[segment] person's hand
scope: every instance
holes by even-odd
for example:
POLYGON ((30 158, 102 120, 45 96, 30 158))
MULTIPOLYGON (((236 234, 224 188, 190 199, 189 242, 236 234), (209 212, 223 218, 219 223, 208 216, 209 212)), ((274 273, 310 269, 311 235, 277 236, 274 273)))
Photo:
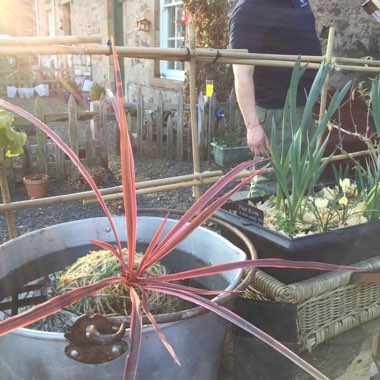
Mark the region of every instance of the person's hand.
POLYGON ((258 157, 267 157, 269 150, 269 141, 267 136, 260 124, 255 124, 247 127, 247 140, 248 146, 253 153, 258 157))

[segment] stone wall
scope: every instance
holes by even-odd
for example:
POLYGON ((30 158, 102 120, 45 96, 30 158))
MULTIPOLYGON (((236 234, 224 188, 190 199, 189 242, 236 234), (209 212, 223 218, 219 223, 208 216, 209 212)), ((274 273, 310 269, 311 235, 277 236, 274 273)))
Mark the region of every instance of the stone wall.
MULTIPOLYGON (((69 5, 70 9, 71 29, 71 35, 98 35, 102 36, 102 43, 106 43, 110 36, 108 24, 109 12, 107 6, 109 0, 84 0, 78 1, 48 0, 38 0, 36 4, 36 10, 38 14, 38 35, 43 36, 49 36, 51 32, 49 29, 48 13, 52 12, 55 25, 54 32, 56 36, 61 36, 65 35, 63 24, 64 15, 63 12, 63 5, 69 5)), ((69 72, 70 77, 75 80, 81 85, 84 80, 92 78, 94 82, 102 84, 109 78, 109 58, 104 56, 72 55, 57 55, 55 56, 42 56, 41 61, 44 66, 54 65, 58 69, 63 68, 69 72)))
MULTIPOLYGON (((159 35, 156 43, 156 30, 159 30, 159 20, 155 20, 155 8, 156 2, 153 0, 135 1, 136 6, 128 6, 125 19, 125 45, 133 47, 157 47, 159 42, 159 35), (137 30, 137 20, 144 18, 151 22, 150 27, 150 31, 137 30)), ((154 75, 154 61, 149 59, 131 58, 133 59, 125 59, 126 75, 126 94, 127 101, 136 101, 138 89, 141 88, 144 96, 147 101, 153 101, 155 90, 150 85, 151 80, 154 75)))
MULTIPOLYGON (((363 1, 359 0, 347 0, 343 1, 337 0, 310 0, 316 19, 316 24, 323 48, 326 49, 329 28, 333 26, 336 32, 335 33, 333 55, 339 57, 361 58, 366 57, 372 57, 375 59, 380 59, 380 23, 376 22, 372 17, 367 15, 361 7, 363 1)), ((344 73, 335 73, 332 77, 330 82, 332 86, 337 86, 349 79, 353 78, 360 80, 364 79, 369 75, 356 72, 348 72, 344 73)))
POLYGON ((334 50, 337 56, 358 58, 368 56, 376 58, 380 57, 379 51, 380 23, 376 22, 373 18, 367 15, 361 7, 362 0, 345 0, 344 2, 336 0, 309 0, 312 6, 316 17, 317 28, 324 43, 327 41, 327 35, 329 27, 334 26, 336 31, 334 50))
MULTIPOLYGON (((336 29, 333 56, 358 58, 370 56, 376 59, 380 59, 379 39, 380 35, 380 25, 361 8, 362 0, 309 0, 315 14, 317 29, 324 51, 326 47, 329 28, 332 26, 336 29)), ((157 0, 128 0, 127 5, 135 2, 136 6, 127 6, 125 29, 125 43, 129 46, 159 46, 159 14, 157 17, 157 0), (152 21, 151 32, 136 31, 136 20, 144 17, 152 21)), ((154 66, 153 61, 136 59, 126 60, 128 84, 128 95, 131 101, 136 98, 137 83, 141 83, 143 92, 146 97, 153 99, 156 92, 154 86, 166 90, 161 81, 152 82, 154 66)), ((355 72, 333 73, 330 84, 337 87, 349 79, 355 78, 359 80, 365 79, 368 75, 355 72)))
MULTIPOLYGON (((93 0, 91 1, 84 0, 80 1, 72 1, 70 10, 72 19, 71 22, 72 35, 99 35, 103 37, 103 43, 106 43, 109 37, 107 21, 107 2, 104 0, 93 0)), ((73 61, 77 76, 81 76, 86 77, 86 74, 90 73, 93 81, 102 85, 108 78, 108 66, 107 68, 108 57, 94 55, 92 56, 79 56, 73 57, 73 61)))

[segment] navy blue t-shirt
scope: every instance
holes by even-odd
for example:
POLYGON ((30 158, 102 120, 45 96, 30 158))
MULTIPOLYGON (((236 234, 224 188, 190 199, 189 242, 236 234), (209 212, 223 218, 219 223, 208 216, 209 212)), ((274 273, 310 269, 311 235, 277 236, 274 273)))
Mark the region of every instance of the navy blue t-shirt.
MULTIPOLYGON (((307 0, 239 0, 231 14, 229 26, 230 49, 247 49, 251 53, 281 54, 290 55, 322 55, 320 44, 315 28, 315 19, 307 0)), ((290 81, 292 69, 261 66, 256 66, 254 76, 256 104, 266 108, 283 108, 290 81)), ((309 90, 316 73, 314 69, 307 69, 299 84, 297 102, 299 106, 305 103, 305 95, 309 90)))

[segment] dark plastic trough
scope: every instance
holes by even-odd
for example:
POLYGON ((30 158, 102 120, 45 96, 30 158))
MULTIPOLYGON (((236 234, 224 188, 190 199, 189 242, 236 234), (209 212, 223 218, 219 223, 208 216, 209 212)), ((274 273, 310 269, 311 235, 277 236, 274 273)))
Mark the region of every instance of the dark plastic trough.
MULTIPOLYGON (((380 221, 375 221, 296 238, 290 238, 255 223, 253 216, 240 217, 236 213, 237 207, 244 207, 249 210, 248 201, 253 199, 246 199, 229 202, 216 213, 216 217, 227 222, 236 227, 250 238, 257 251, 259 258, 278 258, 290 260, 313 261, 343 265, 351 264, 380 254, 380 221)), ((298 282, 320 274, 321 271, 305 269, 290 269, 268 268, 263 270, 285 284, 298 282)), ((235 239, 226 231, 222 231, 223 235, 231 241, 235 239)))

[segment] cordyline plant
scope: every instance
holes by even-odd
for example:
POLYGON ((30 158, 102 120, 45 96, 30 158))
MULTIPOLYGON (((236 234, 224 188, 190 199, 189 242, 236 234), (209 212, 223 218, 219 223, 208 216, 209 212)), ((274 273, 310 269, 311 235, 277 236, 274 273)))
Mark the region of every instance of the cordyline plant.
POLYGON ((116 283, 122 283, 129 291, 132 304, 130 331, 130 350, 127 356, 123 379, 131 380, 136 378, 142 337, 143 322, 143 313, 150 320, 162 342, 175 361, 179 362, 174 351, 161 332, 146 302, 146 291, 155 291, 179 297, 205 308, 215 313, 261 339, 289 358, 317 379, 327 379, 325 376, 277 341, 226 308, 204 297, 206 295, 221 293, 225 291, 212 292, 171 283, 175 281, 218 274, 228 271, 242 268, 275 266, 280 267, 309 268, 323 270, 353 270, 353 268, 317 263, 294 262, 277 259, 253 260, 215 265, 151 278, 146 276, 146 269, 163 258, 205 221, 238 190, 252 179, 255 173, 240 182, 236 187, 207 206, 213 197, 241 171, 253 165, 253 161, 244 163, 231 170, 207 191, 182 217, 165 237, 161 236, 167 217, 163 218, 163 222, 145 252, 142 262, 135 269, 137 209, 134 164, 133 155, 124 111, 121 76, 115 49, 113 51, 117 92, 117 98, 112 100, 120 130, 120 144, 124 209, 126 210, 126 223, 128 258, 125 263, 121 244, 111 215, 94 181, 73 151, 46 125, 25 111, 1 99, 0 105, 16 113, 35 124, 49 135, 52 139, 70 158, 77 166, 96 194, 108 218, 116 240, 116 248, 104 242, 94 240, 92 243, 111 252, 121 263, 121 275, 103 279, 94 284, 73 290, 55 297, 20 314, 11 317, 0 322, 0 336, 19 328, 24 327, 82 299, 116 283))

